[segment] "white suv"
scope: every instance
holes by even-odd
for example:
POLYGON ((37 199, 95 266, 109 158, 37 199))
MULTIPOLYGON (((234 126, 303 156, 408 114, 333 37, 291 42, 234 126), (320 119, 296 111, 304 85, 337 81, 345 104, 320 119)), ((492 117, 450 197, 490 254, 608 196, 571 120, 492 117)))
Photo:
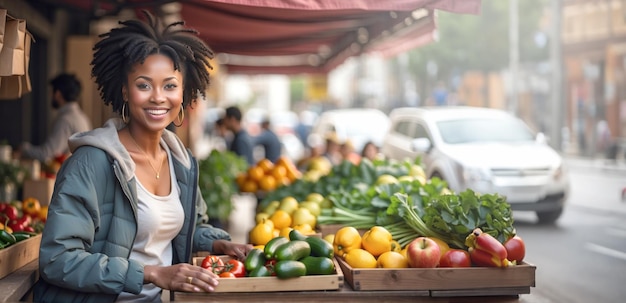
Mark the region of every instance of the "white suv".
POLYGON ((536 134, 520 119, 502 110, 474 107, 423 107, 419 108, 396 108, 389 114, 392 124, 380 151, 387 157, 400 160, 421 157, 428 177, 438 177, 446 181, 450 189, 456 192, 471 189, 478 193, 497 193, 505 196, 513 210, 534 211, 540 223, 553 223, 560 217, 569 191, 569 181, 561 156, 547 144, 544 136, 540 133, 536 134))

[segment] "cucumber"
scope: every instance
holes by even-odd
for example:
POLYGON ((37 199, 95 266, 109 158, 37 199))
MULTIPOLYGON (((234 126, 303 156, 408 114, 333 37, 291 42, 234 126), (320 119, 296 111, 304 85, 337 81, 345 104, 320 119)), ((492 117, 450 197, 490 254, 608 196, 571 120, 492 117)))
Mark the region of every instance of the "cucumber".
POLYGON ((308 242, 311 248, 311 256, 331 258, 335 257, 334 256, 334 252, 333 245, 321 238, 315 237, 307 237, 306 242, 308 242))
POLYGON ((304 257, 309 256, 311 252, 311 248, 309 243, 305 241, 301 240, 294 240, 283 244, 279 245, 276 249, 274 256, 277 261, 282 261, 289 260, 296 261, 304 257))
POLYGON ((307 273, 305 264, 299 261, 289 260, 284 260, 282 261, 278 261, 274 266, 274 270, 278 278, 284 279, 289 278, 293 278, 303 276, 307 273))
POLYGON ((309 236, 307 236, 303 234, 299 231, 295 229, 292 229, 289 233, 289 240, 293 241, 296 240, 304 240, 309 236))
POLYGON ((264 254, 266 259, 270 259, 274 258, 274 254, 276 250, 276 248, 282 244, 289 242, 289 239, 286 238, 282 236, 278 236, 278 237, 273 238, 265 244, 264 249, 264 254))
POLYGON ((246 271, 250 272, 259 267, 264 267, 266 260, 265 256, 263 251, 257 248, 254 248, 248 252, 248 254, 245 259, 244 264, 246 271))
POLYGON ((335 273, 335 266, 333 260, 327 257, 323 257, 307 256, 300 260, 305 266, 307 275, 329 275, 335 273))
POLYGON ((248 277, 267 277, 271 276, 271 271, 265 266, 258 266, 258 267, 249 272, 248 277))

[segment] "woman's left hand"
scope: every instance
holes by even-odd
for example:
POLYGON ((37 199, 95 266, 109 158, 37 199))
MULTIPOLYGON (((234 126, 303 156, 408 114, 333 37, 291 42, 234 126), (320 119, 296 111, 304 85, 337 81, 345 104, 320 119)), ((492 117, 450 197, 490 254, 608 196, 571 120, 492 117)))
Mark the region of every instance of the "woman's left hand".
POLYGON ((216 240, 213 244, 213 252, 216 254, 224 254, 229 255, 241 261, 245 259, 248 253, 254 247, 250 244, 244 244, 234 243, 230 241, 224 240, 216 240))

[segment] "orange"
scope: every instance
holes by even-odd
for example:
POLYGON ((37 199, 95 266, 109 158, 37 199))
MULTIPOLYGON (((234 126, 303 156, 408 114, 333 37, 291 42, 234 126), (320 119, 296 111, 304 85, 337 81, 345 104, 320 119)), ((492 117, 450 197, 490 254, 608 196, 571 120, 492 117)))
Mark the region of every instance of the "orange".
POLYGON ((289 227, 291 226, 292 220, 291 215, 284 210, 278 209, 271 215, 269 219, 274 223, 275 228, 280 230, 284 228, 289 227))
POLYGON ((284 166, 280 165, 276 165, 271 171, 271 175, 275 177, 277 180, 281 180, 281 179, 286 177, 287 175, 287 170, 284 166))
POLYGON ((236 176, 236 183, 240 188, 243 187, 244 184, 247 179, 247 174, 243 173, 241 173, 236 176))
POLYGON ((277 186, 277 182, 275 178, 273 176, 269 175, 265 175, 262 179, 258 181, 259 188, 262 190, 266 191, 270 191, 274 190, 277 186))
POLYGON ((274 165, 269 159, 265 158, 258 161, 256 166, 261 167, 266 174, 270 172, 274 167, 274 165))
POLYGON ((247 179, 241 187, 240 190, 243 192, 250 192, 252 193, 257 191, 258 190, 258 186, 256 182, 254 180, 248 179, 247 179))
POLYGON ((264 177, 265 173, 263 169, 263 168, 257 166, 253 166, 249 168, 247 172, 249 178, 255 181, 259 181, 264 177))

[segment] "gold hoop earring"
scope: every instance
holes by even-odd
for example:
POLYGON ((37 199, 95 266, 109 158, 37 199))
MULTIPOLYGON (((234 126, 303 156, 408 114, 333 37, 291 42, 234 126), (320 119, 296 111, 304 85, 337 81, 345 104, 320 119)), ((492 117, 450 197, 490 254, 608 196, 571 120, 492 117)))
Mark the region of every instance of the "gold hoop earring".
POLYGON ((181 109, 178 116, 179 124, 175 124, 175 123, 173 124, 177 127, 179 127, 183 125, 184 115, 184 110, 182 107, 181 109))
POLYGON ((125 115, 126 110, 126 106, 127 102, 124 102, 123 105, 121 112, 121 117, 124 123, 128 124, 129 117, 125 115))

